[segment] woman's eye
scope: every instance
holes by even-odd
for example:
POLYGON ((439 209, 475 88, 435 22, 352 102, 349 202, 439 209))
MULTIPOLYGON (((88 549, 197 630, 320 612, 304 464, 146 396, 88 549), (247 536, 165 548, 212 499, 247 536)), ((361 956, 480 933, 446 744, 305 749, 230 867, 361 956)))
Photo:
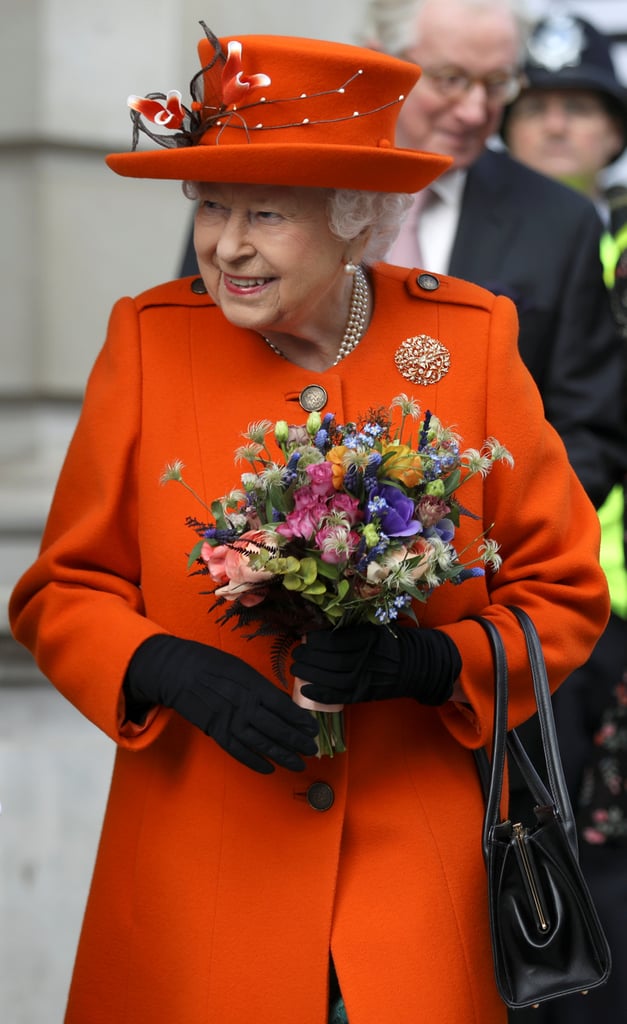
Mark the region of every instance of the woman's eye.
POLYGON ((261 220, 267 221, 278 220, 281 218, 281 215, 275 211, 267 210, 261 210, 256 212, 256 217, 261 220))

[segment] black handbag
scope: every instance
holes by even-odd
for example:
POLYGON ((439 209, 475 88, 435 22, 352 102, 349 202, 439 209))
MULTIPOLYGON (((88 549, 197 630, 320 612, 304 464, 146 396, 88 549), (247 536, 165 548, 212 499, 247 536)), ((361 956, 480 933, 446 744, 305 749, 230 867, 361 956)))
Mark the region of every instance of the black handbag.
POLYGON ((578 862, 576 827, 561 763, 542 648, 533 623, 525 611, 512 607, 525 635, 538 712, 546 772, 546 785, 530 760, 515 730, 507 731, 508 671, 505 647, 497 628, 487 619, 477 618, 491 641, 495 668, 495 700, 493 745, 490 761, 485 750, 474 751, 486 799, 483 833, 483 851, 487 872, 490 926, 496 984, 503 1001, 512 1009, 532 1006, 576 992, 584 993, 608 981, 611 965, 610 950, 578 862), (529 825, 500 820, 500 807, 506 756, 515 763, 535 803, 534 822, 529 825))

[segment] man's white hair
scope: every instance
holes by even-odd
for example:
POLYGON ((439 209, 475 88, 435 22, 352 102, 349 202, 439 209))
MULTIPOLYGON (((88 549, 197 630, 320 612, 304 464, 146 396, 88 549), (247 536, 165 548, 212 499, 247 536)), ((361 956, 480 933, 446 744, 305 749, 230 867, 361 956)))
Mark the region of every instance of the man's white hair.
MULTIPOLYGON (((415 44, 417 40, 416 25, 420 11, 430 0, 369 0, 366 10, 366 20, 361 35, 361 43, 395 56, 400 56, 408 49, 408 43, 415 44)), ((521 64, 523 61, 526 42, 534 19, 527 0, 459 0, 469 8, 493 9, 511 12, 519 32, 520 41, 519 50, 521 64)))

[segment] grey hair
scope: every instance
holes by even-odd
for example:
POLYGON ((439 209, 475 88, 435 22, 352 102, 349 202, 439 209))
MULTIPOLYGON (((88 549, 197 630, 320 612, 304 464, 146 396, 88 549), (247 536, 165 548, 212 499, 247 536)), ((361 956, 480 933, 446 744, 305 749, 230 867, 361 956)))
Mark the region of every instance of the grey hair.
MULTIPOLYGON (((349 242, 355 239, 363 232, 368 231, 369 235, 362 259, 368 265, 383 259, 397 235, 404 217, 412 202, 412 196, 404 193, 389 193, 341 189, 319 189, 327 198, 327 211, 330 232, 339 240, 349 242)), ((199 198, 199 183, 191 181, 182 181, 182 191, 188 199, 195 200, 199 198)))
POLYGON ((181 187, 184 194, 189 200, 197 200, 199 197, 199 183, 188 180, 181 181, 181 187))
MULTIPOLYGON (((361 34, 363 44, 395 56, 400 56, 407 50, 409 39, 413 45, 418 41, 418 15, 430 0, 369 0, 366 10, 365 24, 361 34)), ((466 6, 476 8, 505 10, 513 16, 519 36, 519 51, 520 63, 524 61, 525 47, 534 19, 528 0, 461 0, 466 6)))
POLYGON ((328 208, 330 230, 334 236, 346 242, 356 238, 364 231, 370 231, 362 260, 368 265, 383 259, 397 235, 404 217, 412 202, 412 196, 402 193, 387 193, 338 189, 329 191, 328 208))

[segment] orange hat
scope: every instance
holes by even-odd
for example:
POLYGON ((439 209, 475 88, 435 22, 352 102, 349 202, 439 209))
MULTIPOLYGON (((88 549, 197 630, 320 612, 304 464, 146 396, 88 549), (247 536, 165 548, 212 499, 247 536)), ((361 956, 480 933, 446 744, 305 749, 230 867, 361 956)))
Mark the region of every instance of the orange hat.
POLYGON ((123 176, 223 182, 342 188, 390 192, 414 192, 420 190, 450 166, 450 157, 395 147, 395 125, 402 102, 421 74, 414 64, 357 46, 302 38, 254 35, 218 40, 201 21, 207 35, 197 46, 202 67, 191 82, 192 104, 184 107, 180 92, 154 93, 145 98, 128 97, 135 128, 132 152, 108 155, 106 163, 123 176), (164 148, 138 152, 135 148, 141 131, 164 148))

